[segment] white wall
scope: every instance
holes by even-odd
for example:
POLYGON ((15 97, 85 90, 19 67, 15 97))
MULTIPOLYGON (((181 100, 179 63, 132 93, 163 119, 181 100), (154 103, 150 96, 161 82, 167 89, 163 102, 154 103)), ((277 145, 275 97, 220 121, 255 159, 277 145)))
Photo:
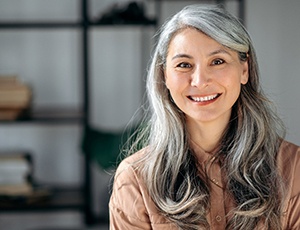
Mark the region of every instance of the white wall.
POLYGON ((299 89, 300 83, 300 48, 299 44, 300 36, 300 16, 299 12, 300 6, 300 1, 296 0, 283 1, 279 0, 247 0, 246 23, 248 29, 252 37, 257 52, 261 73, 263 85, 267 93, 278 107, 278 110, 286 125, 287 129, 287 139, 300 145, 300 93, 299 89))

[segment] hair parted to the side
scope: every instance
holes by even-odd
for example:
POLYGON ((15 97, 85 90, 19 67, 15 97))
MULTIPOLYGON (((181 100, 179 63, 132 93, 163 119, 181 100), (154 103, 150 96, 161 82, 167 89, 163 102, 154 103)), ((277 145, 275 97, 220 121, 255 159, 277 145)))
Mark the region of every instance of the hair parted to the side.
POLYGON ((170 94, 165 84, 164 68, 170 42, 175 35, 185 28, 194 28, 204 33, 226 47, 238 52, 241 61, 248 61, 249 69, 249 82, 242 86, 240 95, 232 110, 231 120, 223 136, 220 151, 216 154, 225 156, 224 168, 228 177, 228 189, 235 198, 237 206, 226 229, 255 229, 257 223, 262 221, 266 229, 279 230, 281 225, 281 197, 283 192, 281 179, 277 171, 275 159, 284 132, 283 125, 265 97, 259 84, 259 73, 256 56, 250 37, 245 29, 237 19, 220 7, 216 6, 190 5, 186 7, 174 16, 161 27, 158 40, 148 73, 147 88, 150 106, 150 116, 147 128, 142 133, 137 142, 146 138, 147 152, 143 166, 144 179, 150 195, 160 212, 173 222, 181 229, 210 229, 206 217, 209 208, 209 189, 204 181, 199 176, 196 160, 190 150, 188 135, 186 131, 185 116, 171 100, 170 94))

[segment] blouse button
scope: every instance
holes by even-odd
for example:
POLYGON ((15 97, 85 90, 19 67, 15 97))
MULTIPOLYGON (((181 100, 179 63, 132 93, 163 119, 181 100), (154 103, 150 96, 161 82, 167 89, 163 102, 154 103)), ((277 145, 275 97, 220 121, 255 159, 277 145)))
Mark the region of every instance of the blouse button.
POLYGON ((286 216, 287 215, 287 211, 284 211, 283 214, 283 216, 286 216))
POLYGON ((217 215, 215 219, 216 219, 217 222, 220 222, 222 219, 222 217, 218 215, 217 215))
POLYGON ((212 180, 214 184, 218 185, 218 183, 216 179, 214 177, 212 180))

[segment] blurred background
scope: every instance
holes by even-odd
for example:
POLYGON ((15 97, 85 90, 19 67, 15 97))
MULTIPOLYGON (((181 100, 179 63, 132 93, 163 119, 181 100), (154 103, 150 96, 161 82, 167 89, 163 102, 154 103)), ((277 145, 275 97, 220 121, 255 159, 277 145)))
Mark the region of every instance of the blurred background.
POLYGON ((300 96, 300 48, 298 44, 300 39, 299 15, 300 1, 296 0, 234 0, 214 1, 144 0, 136 1, 92 0, 88 1, 72 0, 0 0, 0 228, 12 230, 47 229, 107 229, 109 191, 110 191, 114 155, 112 151, 119 147, 120 136, 129 122, 136 122, 143 112, 144 88, 147 67, 155 40, 154 35, 161 24, 169 17, 186 5, 197 3, 210 4, 223 3, 228 10, 242 19, 252 38, 256 49, 260 67, 262 84, 267 94, 274 102, 287 127, 287 140, 300 144, 299 100, 300 96), (11 181, 2 175, 11 175, 11 181))

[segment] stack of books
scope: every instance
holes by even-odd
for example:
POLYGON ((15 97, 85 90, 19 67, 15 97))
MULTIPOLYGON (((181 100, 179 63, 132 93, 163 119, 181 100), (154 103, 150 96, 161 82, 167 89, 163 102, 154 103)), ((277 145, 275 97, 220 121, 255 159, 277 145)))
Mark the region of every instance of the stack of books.
POLYGON ((32 181, 32 160, 29 154, 1 154, 0 157, 0 196, 27 196, 31 194, 33 190, 32 181))
POLYGON ((28 108, 31 100, 31 96, 32 94, 30 88, 26 85, 19 81, 17 77, 15 76, 0 76, 0 120, 14 120, 18 118, 22 113, 24 110, 28 108))

